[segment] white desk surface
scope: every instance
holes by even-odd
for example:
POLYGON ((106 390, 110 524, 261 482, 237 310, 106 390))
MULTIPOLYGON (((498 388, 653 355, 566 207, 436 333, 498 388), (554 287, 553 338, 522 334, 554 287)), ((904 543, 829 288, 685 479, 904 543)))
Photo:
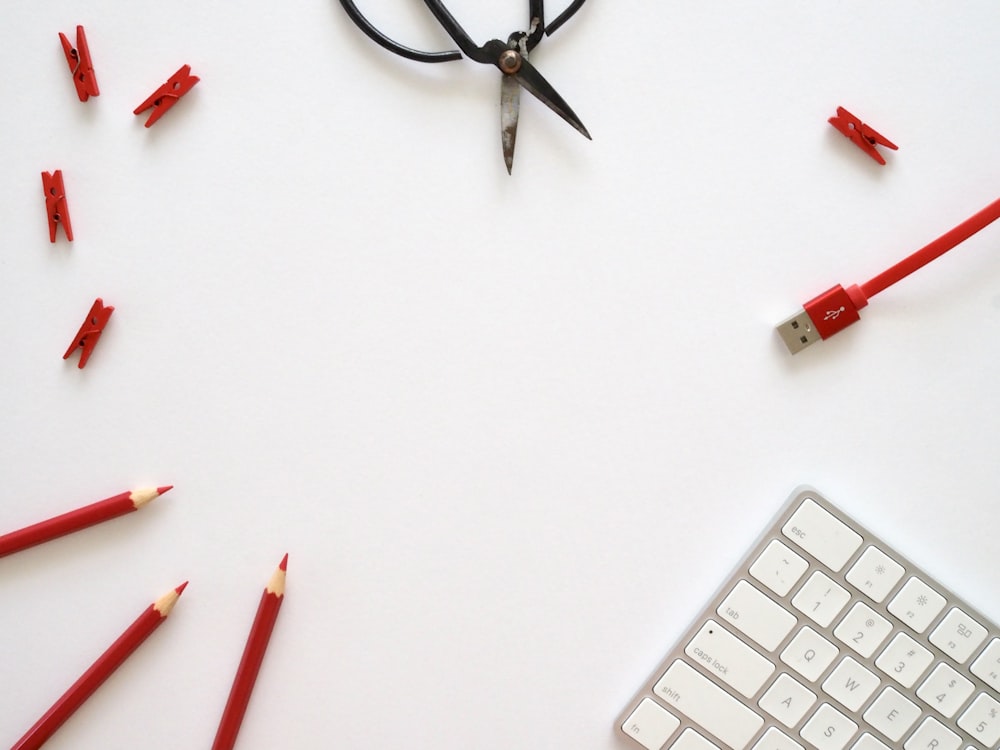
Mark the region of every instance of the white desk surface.
MULTIPOLYGON (((264 584, 284 552, 290 553, 287 596, 240 736, 239 748, 622 749, 612 722, 640 684, 796 484, 812 484, 996 620, 1000 572, 996 562, 1000 356, 1000 224, 874 299, 857 326, 792 358, 772 327, 826 287, 865 281, 1000 196, 1000 6, 995 2, 666 3, 593 0, 531 57, 592 131, 589 143, 525 93, 513 177, 505 174, 498 139, 498 72, 469 62, 430 66, 396 58, 361 36, 335 0, 141 3, 13 0, 3 10, 0 207, 0 291, 5 307, 0 374, 0 528, 10 530, 135 486, 174 483, 176 489, 141 512, 0 560, 0 741, 13 743, 152 599, 188 578, 191 584, 168 620, 49 742, 51 749, 208 747, 264 584), (102 94, 84 105, 77 101, 57 38, 80 22, 86 29, 102 94), (901 146, 881 168, 825 122, 841 104, 901 146), (202 81, 150 131, 131 110, 185 62, 202 81), (76 240, 49 244, 39 172, 62 168, 76 240), (84 371, 60 358, 96 296, 117 309, 84 371)), ((360 6, 389 36, 428 50, 453 47, 418 0, 371 0, 360 6)), ((453 0, 448 6, 478 40, 524 27, 526 3, 453 0)))

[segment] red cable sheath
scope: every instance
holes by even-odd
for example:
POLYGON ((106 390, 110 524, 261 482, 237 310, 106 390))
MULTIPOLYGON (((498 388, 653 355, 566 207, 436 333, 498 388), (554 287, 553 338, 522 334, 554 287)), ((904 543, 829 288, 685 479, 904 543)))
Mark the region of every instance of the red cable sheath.
POLYGON ((1000 198, 982 210, 927 245, 860 286, 861 292, 869 298, 907 276, 961 243, 1000 217, 1000 198))

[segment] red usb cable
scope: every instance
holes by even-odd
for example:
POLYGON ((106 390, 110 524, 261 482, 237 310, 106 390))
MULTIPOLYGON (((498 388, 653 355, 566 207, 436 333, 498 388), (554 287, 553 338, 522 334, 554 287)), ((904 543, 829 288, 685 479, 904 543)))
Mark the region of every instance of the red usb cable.
POLYGON ((947 252, 996 220, 1000 217, 1000 198, 982 210, 919 250, 863 284, 845 287, 838 285, 819 295, 803 305, 803 309, 777 326, 778 332, 793 355, 819 340, 827 339, 860 319, 859 310, 867 305, 870 298, 947 252))

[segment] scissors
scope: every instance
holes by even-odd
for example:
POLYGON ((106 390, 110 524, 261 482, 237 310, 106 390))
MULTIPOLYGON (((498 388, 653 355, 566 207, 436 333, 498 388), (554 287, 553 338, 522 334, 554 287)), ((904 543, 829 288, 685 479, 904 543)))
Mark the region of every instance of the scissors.
POLYGON ((573 0, 566 10, 547 26, 544 22, 543 0, 529 0, 530 23, 527 31, 515 31, 509 35, 506 43, 497 38, 478 46, 439 0, 423 0, 428 8, 460 49, 442 52, 424 52, 403 46, 381 33, 362 15, 352 0, 341 0, 342 5, 350 18, 367 36, 381 46, 398 55, 415 61, 433 63, 460 60, 463 55, 478 63, 496 66, 501 72, 501 135, 504 158, 508 173, 511 173, 517 132, 521 86, 538 99, 588 139, 590 134, 573 110, 528 60, 528 56, 544 35, 551 35, 580 9, 586 0, 573 0))

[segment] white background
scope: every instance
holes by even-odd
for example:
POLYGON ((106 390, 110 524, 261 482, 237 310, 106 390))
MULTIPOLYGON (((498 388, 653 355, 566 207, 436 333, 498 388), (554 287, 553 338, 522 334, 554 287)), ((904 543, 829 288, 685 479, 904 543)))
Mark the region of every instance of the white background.
MULTIPOLYGON (((499 143, 499 72, 467 61, 427 66, 395 57, 364 38, 334 0, 138 3, 13 0, 3 6, 0 53, 0 289, 5 311, 0 337, 0 529, 11 530, 133 487, 173 483, 176 489, 138 513, 0 560, 0 742, 13 743, 148 603, 184 580, 192 581, 169 619, 50 741, 51 749, 209 747, 264 583, 287 550, 288 591, 239 740, 239 748, 622 749, 613 725, 620 710, 796 485, 810 483, 993 618, 1000 619, 997 537, 1000 296, 1000 224, 874 299, 858 325, 791 358, 772 327, 826 287, 865 281, 1000 196, 1000 6, 995 2, 591 2, 531 57, 592 132, 590 143, 525 93, 513 177, 504 170, 499 143), (79 103, 56 35, 85 25, 102 94, 79 103), (825 122, 842 104, 900 146, 881 168, 825 122), (186 62, 202 81, 149 131, 131 110, 186 62), (96 296, 117 308, 86 369, 60 359, 96 296), (48 243, 40 171, 63 169, 75 241, 48 243)), ((388 35, 424 50, 454 47, 418 0, 371 0, 360 6, 388 35)), ((525 26, 526 1, 448 3, 473 37, 483 41, 525 26)))

